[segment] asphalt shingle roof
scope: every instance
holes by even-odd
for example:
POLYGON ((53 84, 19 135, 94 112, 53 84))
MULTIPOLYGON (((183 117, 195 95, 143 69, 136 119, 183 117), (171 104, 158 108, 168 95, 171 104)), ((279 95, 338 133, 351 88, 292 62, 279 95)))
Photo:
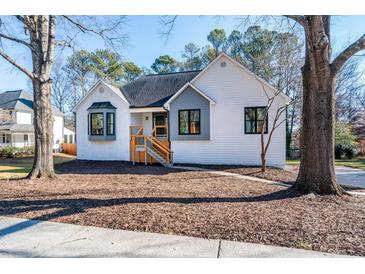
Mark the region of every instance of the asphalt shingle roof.
POLYGON ((116 107, 115 107, 108 101, 104 102, 95 102, 87 109, 106 109, 104 108, 111 109, 116 109, 116 107))
MULTIPOLYGON (((33 95, 28 92, 24 90, 14 90, 12 91, 6 91, 2 93, 0 93, 0 109, 10 109, 26 111, 33 111, 33 95)), ((53 113, 57 115, 64 115, 58 109, 53 107, 53 113)))
POLYGON ((23 90, 15 90, 13 91, 7 91, 3 93, 0 94, 0 108, 6 109, 25 110, 32 110, 33 103, 32 100, 33 99, 31 94, 23 90))
POLYGON ((126 98, 132 107, 160 107, 173 95, 182 87, 200 73, 200 71, 190 71, 186 72, 170 73, 165 74, 147 75, 140 78, 120 88, 122 93, 126 98))

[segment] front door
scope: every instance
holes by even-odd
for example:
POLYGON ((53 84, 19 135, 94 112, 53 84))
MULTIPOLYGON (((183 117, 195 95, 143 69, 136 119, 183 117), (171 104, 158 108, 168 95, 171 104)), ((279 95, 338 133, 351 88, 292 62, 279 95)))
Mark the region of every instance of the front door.
POLYGON ((167 137, 167 124, 168 122, 167 117, 167 113, 166 112, 163 112, 159 113, 153 113, 153 128, 157 127, 156 128, 156 137, 167 137))

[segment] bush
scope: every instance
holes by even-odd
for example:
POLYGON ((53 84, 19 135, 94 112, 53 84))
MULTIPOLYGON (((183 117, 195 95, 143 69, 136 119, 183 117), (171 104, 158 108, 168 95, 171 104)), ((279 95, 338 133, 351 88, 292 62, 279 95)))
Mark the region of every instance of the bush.
POLYGON ((0 149, 0 157, 3 158, 15 158, 18 152, 18 148, 10 146, 7 146, 0 149))
POLYGON ((355 150, 350 148, 345 148, 344 151, 345 157, 350 159, 354 157, 355 155, 355 150))
POLYGON ((21 147, 23 148, 18 148, 18 152, 17 156, 25 156, 34 155, 35 150, 34 147, 21 147))
POLYGON ((357 147, 356 138, 351 129, 351 126, 344 123, 338 122, 340 123, 336 123, 335 132, 335 157, 336 159, 340 159, 344 157, 351 158, 354 156, 356 147, 357 147))
POLYGON ((0 158, 12 158, 26 156, 34 155, 34 147, 25 147, 19 148, 11 146, 8 146, 0 148, 0 158))

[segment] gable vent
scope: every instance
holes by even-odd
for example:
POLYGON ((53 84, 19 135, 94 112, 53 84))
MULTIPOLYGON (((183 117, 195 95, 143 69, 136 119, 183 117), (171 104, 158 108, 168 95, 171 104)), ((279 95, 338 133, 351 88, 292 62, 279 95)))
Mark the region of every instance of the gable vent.
POLYGON ((105 89, 104 91, 104 88, 100 87, 102 88, 99 88, 99 92, 102 93, 104 93, 105 89))
POLYGON ((228 65, 227 64, 225 61, 222 61, 220 64, 221 67, 224 68, 228 65))

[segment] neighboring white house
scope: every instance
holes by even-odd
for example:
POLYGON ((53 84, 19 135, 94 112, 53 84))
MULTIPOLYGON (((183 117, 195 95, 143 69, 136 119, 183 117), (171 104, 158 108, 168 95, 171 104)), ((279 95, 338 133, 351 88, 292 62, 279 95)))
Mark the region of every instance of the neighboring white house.
MULTIPOLYGON (((144 76, 120 88, 115 87, 102 81, 97 82, 75 108, 76 116, 77 158, 92 160, 119 160, 148 163, 157 162, 167 165, 173 163, 260 165, 260 129, 263 123, 263 115, 267 101, 264 89, 272 94, 276 91, 273 87, 227 55, 222 53, 202 71, 185 72, 151 75, 144 76)), ((285 166, 285 122, 274 132, 267 157, 268 165, 281 167, 285 166)), ((280 92, 269 112, 268 129, 272 127, 273 118, 277 108, 286 104, 291 100, 280 92)))
MULTIPOLYGON (((34 146, 35 141, 34 137, 33 114, 33 98, 31 94, 23 90, 15 90, 13 91, 7 91, 0 94, 0 146, 10 146, 21 147, 34 146)), ((64 122, 63 113, 53 107, 54 124, 53 128, 54 140, 54 144, 53 149, 58 150, 59 149, 64 137, 64 122)))
POLYGON ((75 132, 74 132, 66 127, 64 127, 63 130, 63 143, 66 144, 74 144, 75 142, 75 132))

